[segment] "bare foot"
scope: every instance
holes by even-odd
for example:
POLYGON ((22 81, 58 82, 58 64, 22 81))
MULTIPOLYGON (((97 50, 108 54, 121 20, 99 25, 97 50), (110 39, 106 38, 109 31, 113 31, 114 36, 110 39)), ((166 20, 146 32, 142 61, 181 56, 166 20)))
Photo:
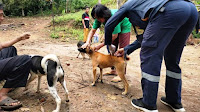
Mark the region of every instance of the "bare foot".
MULTIPOLYGON (((0 92, 0 102, 7 98, 8 98, 8 96, 4 94, 1 94, 0 92)), ((19 100, 18 102, 10 103, 11 104, 7 104, 5 105, 13 106, 21 104, 21 102, 19 100)))
POLYGON ((115 70, 111 70, 111 71, 104 74, 102 75, 117 75, 117 72, 115 70))
POLYGON ((121 78, 118 76, 114 77, 111 81, 111 82, 115 82, 116 83, 121 81, 121 78))

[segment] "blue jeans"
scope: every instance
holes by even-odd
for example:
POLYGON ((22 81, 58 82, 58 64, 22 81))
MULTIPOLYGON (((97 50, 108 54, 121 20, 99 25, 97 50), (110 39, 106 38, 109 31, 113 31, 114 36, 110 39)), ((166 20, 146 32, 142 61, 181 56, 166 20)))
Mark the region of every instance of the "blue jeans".
POLYGON ((94 43, 98 43, 99 41, 99 40, 98 36, 94 36, 94 43))

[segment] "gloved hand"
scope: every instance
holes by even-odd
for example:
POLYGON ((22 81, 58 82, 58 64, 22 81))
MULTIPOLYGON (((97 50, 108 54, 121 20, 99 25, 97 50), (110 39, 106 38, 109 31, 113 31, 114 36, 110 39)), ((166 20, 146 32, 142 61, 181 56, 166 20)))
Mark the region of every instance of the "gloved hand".
POLYGON ((114 55, 116 48, 115 46, 111 44, 112 45, 107 45, 107 49, 109 54, 113 56, 114 56, 114 55))

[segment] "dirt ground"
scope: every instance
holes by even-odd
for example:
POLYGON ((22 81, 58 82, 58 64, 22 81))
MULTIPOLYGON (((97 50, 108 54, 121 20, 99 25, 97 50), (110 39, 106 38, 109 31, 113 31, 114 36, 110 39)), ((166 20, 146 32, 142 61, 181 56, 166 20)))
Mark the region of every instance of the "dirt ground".
MULTIPOLYGON (((10 29, 4 31, 0 31, 0 42, 2 42, 16 37, 20 35, 25 32, 29 32, 33 36, 28 40, 19 42, 15 45, 17 48, 19 54, 29 54, 46 55, 52 53, 57 55, 60 59, 63 67, 65 71, 65 78, 67 82, 67 87, 69 91, 70 102, 65 104, 64 91, 59 83, 57 86, 57 90, 62 100, 61 112, 140 112, 131 106, 131 99, 136 98, 142 97, 142 94, 140 81, 141 79, 140 68, 139 49, 130 55, 131 59, 128 63, 126 76, 130 85, 128 95, 122 97, 123 86, 122 82, 118 83, 112 83, 111 80, 114 76, 104 76, 103 79, 104 83, 97 83, 96 87, 91 87, 90 84, 92 81, 92 69, 91 60, 87 59, 83 60, 81 58, 76 58, 78 53, 77 48, 75 42, 62 42, 61 40, 51 39, 49 35, 50 31, 48 27, 50 21, 50 17, 45 17, 41 18, 40 17, 36 18, 7 18, 4 22, 4 24, 15 23, 23 22, 25 25, 21 27, 10 29), (68 63, 71 66, 67 66, 68 63)), ((180 65, 182 69, 182 77, 183 81, 182 92, 182 102, 187 112, 200 112, 200 46, 196 48, 193 46, 186 46, 183 53, 182 58, 180 65)), ((46 78, 45 75, 42 79, 41 89, 41 93, 36 93, 37 81, 36 79, 29 85, 29 89, 24 92, 24 88, 20 88, 10 93, 10 96, 21 101, 23 104, 23 108, 15 111, 16 112, 28 111, 33 112, 40 112, 42 107, 46 112, 50 112, 56 108, 56 104, 55 101, 48 91, 46 78)), ((172 112, 172 110, 164 105, 159 101, 160 97, 165 95, 165 67, 163 63, 161 74, 157 104, 159 112, 172 112)), ((106 53, 105 47, 99 51, 105 53, 106 53)), ((105 69, 104 72, 108 71, 111 69, 105 69)))

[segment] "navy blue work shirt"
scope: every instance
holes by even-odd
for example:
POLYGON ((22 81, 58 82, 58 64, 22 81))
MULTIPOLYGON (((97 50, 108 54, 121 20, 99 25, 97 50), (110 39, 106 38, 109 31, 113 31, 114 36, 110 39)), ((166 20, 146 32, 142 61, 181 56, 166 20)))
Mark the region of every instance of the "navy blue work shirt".
POLYGON ((161 9, 164 4, 168 2, 168 0, 128 0, 111 18, 106 22, 105 27, 105 45, 111 45, 112 41, 112 33, 114 29, 120 21, 121 22, 125 17, 129 18, 129 20, 134 26, 138 26, 142 29, 146 29, 148 22, 142 20, 146 18, 146 14, 149 13, 148 16, 149 20, 161 9))

